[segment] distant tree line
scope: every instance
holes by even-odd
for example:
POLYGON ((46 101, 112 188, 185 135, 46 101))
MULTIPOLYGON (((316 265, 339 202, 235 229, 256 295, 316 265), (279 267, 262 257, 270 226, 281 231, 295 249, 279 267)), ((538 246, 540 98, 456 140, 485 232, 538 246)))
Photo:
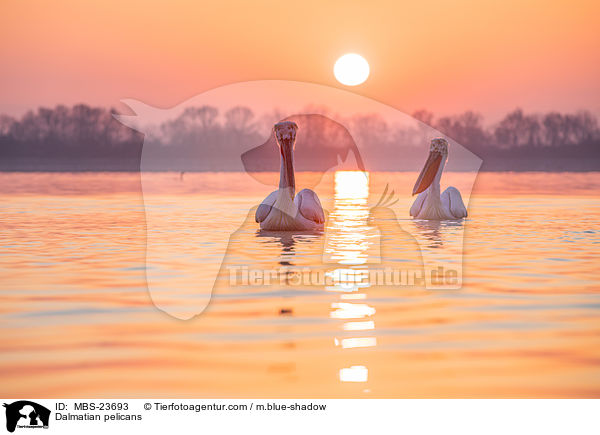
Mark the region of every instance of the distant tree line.
MULTIPOLYGON (((0 170, 138 170, 144 135, 123 125, 113 117, 114 110, 80 104, 70 107, 41 108, 28 112, 19 119, 0 114, 0 170)), ((600 170, 600 131, 596 117, 587 111, 570 114, 554 112, 543 114, 528 114, 517 108, 494 125, 484 126, 483 117, 472 110, 459 115, 436 118, 431 112, 420 110, 413 113, 413 117, 438 130, 478 155, 484 160, 483 170, 600 170)), ((146 137, 146 145, 152 148, 157 155, 178 155, 185 161, 198 156, 198 151, 221 158, 226 170, 226 162, 239 157, 240 144, 259 145, 266 139, 260 135, 277 120, 284 118, 281 114, 273 113, 259 117, 248 107, 234 107, 221 114, 215 106, 188 107, 179 116, 160 125, 146 137)), ((404 147, 412 147, 428 139, 428 129, 424 127, 408 128, 389 124, 378 114, 363 114, 341 122, 352 127, 352 131, 363 144, 375 148, 381 156, 381 170, 395 169, 385 167, 385 156, 404 147)))
POLYGON ((112 116, 115 111, 81 104, 70 107, 60 105, 54 108, 40 108, 36 111, 29 111, 19 119, 0 114, 0 170, 6 171, 15 170, 92 170, 96 169, 135 170, 136 162, 139 158, 143 141, 143 135, 123 125, 112 116))
POLYGON ((562 114, 554 111, 544 114, 526 114, 519 108, 508 114, 496 124, 486 128, 481 115, 470 111, 459 115, 436 118, 429 112, 423 110, 415 112, 413 116, 437 129, 478 155, 483 159, 483 170, 596 170, 600 170, 600 131, 596 117, 588 111, 582 111, 572 114, 562 114))
POLYGON ((600 138, 597 120, 590 112, 582 111, 575 114, 561 114, 557 112, 551 112, 543 115, 531 114, 526 114, 519 108, 504 117, 500 122, 488 129, 484 128, 482 116, 469 110, 461 115, 440 118, 436 120, 430 112, 423 110, 415 112, 413 116, 452 137, 458 142, 466 146, 474 146, 479 148, 492 146, 500 148, 535 147, 554 147, 579 145, 596 141, 600 138))

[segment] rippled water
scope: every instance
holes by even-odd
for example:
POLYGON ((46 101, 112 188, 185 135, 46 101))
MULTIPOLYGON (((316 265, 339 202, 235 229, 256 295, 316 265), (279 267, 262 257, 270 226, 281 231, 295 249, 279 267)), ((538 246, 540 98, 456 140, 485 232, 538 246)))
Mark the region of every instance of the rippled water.
MULTIPOLYGON (((248 213, 248 198, 258 204, 269 190, 246 187, 239 174, 157 174, 153 197, 144 199, 159 215, 158 242, 168 248, 168 255, 151 265, 153 278, 161 283, 156 294, 147 292, 145 271, 146 223, 139 174, 97 174, 0 174, 2 195, 0 237, 0 307, 2 392, 5 397, 141 397, 152 396, 233 397, 600 397, 600 292, 598 266, 600 242, 600 174, 480 174, 471 197, 468 221, 433 223, 412 220, 406 215, 411 199, 401 192, 395 207, 372 209, 389 179, 410 187, 418 174, 369 174, 369 180, 341 172, 322 181, 319 192, 330 213, 325 234, 262 234, 250 218, 231 236, 222 223, 239 224, 248 213), (429 290, 419 285, 406 286, 357 284, 351 278, 378 264, 420 269, 430 253, 452 259, 461 253, 464 230, 463 286, 457 290, 429 290), (224 237, 230 243, 208 310, 188 321, 178 320, 163 311, 185 312, 196 304, 199 283, 172 272, 192 268, 201 270, 214 260, 211 246, 224 237), (228 271, 230 266, 261 270, 283 270, 291 280, 278 284, 233 285, 228 271), (326 274, 330 283, 296 283, 293 278, 306 269, 326 274), (212 230, 199 247, 195 228, 212 230), (162 312, 151 301, 160 300, 162 312)), ((461 188, 461 174, 445 174, 443 181, 461 188)))

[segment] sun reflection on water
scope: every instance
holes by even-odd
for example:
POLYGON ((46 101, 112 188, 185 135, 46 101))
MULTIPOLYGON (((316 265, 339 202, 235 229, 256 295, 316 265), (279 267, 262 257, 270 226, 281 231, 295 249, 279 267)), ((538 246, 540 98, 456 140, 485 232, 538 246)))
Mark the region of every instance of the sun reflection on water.
MULTIPOLYGON (((350 333, 354 331, 373 331, 376 325, 372 318, 377 310, 365 302, 367 294, 358 290, 366 290, 370 285, 363 280, 367 272, 364 268, 368 261, 372 235, 372 229, 367 225, 369 214, 368 202, 369 190, 369 174, 359 171, 337 171, 335 175, 334 209, 330 216, 325 252, 331 262, 342 266, 328 272, 335 285, 326 287, 327 291, 339 292, 341 302, 332 303, 330 315, 332 319, 349 320, 342 325, 342 330, 350 333)), ((359 382, 364 383, 368 381, 368 368, 361 364, 339 369, 339 378, 341 382, 359 382)), ((377 342, 376 337, 353 337, 335 338, 334 343, 344 349, 362 348, 376 346, 377 342)))
POLYGON ((330 261, 343 265, 358 265, 366 263, 368 257, 369 237, 372 230, 367 225, 369 213, 368 205, 369 185, 369 174, 359 171, 337 171, 335 177, 334 211, 331 213, 328 231, 328 240, 325 252, 330 261))
POLYGON ((368 378, 368 369, 363 366, 352 366, 347 368, 342 368, 339 373, 340 380, 343 382, 367 382, 368 378))
POLYGON ((366 317, 371 316, 375 313, 375 309, 367 304, 343 303, 334 303, 330 306, 335 310, 330 313, 330 318, 347 319, 358 319, 366 317))

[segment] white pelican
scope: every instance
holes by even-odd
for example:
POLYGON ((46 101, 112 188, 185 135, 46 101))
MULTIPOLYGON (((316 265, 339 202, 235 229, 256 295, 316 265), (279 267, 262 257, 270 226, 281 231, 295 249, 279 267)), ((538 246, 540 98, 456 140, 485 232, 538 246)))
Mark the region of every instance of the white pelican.
POLYGON ((323 229, 325 219, 323 209, 315 192, 309 189, 303 189, 294 198, 295 190, 295 182, 293 160, 293 151, 298 127, 296 123, 288 121, 276 123, 273 129, 277 143, 279 147, 281 156, 280 163, 280 178, 279 189, 269 194, 257 209, 255 215, 255 220, 260 223, 260 229, 274 231, 288 231, 295 230, 306 231, 323 229))
POLYGON ((446 140, 442 138, 436 138, 431 141, 429 156, 417 180, 413 189, 413 195, 419 194, 412 206, 410 210, 410 215, 418 219, 437 220, 454 220, 463 218, 467 216, 467 211, 462 199, 460 192, 454 187, 448 187, 440 196, 440 180, 448 155, 448 144, 446 140))

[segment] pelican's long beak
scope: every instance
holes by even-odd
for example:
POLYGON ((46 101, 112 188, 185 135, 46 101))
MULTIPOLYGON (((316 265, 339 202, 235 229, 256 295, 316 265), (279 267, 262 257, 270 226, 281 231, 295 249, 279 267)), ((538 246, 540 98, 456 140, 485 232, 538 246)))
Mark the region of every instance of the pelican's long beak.
POLYGON ((442 160, 442 154, 436 151, 430 151, 429 155, 421 172, 414 186, 412 194, 413 195, 421 193, 429 187, 433 181, 436 175, 442 160))

